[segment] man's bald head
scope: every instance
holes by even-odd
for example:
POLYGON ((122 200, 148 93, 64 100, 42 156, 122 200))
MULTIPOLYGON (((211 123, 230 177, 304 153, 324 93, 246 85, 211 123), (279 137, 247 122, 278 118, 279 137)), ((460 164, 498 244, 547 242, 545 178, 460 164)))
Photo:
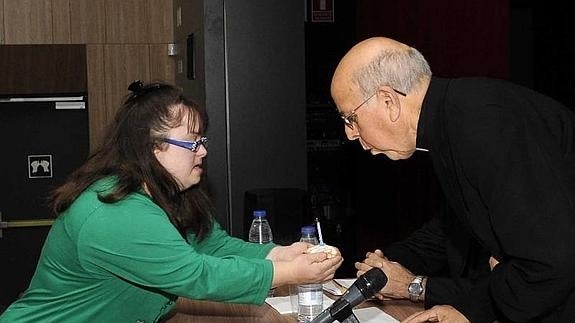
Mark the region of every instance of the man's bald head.
POLYGON ((331 86, 332 96, 348 95, 352 91, 360 91, 364 97, 381 85, 387 85, 405 93, 411 91, 423 77, 431 77, 431 72, 429 66, 421 54, 415 49, 393 39, 382 37, 374 37, 365 40, 352 47, 341 60, 334 73, 331 86))
POLYGON ((351 48, 341 60, 334 73, 331 86, 331 93, 335 104, 344 121, 346 135, 349 140, 359 140, 363 149, 368 150, 373 154, 384 154, 392 160, 409 158, 416 149, 416 132, 420 109, 431 75, 429 66, 425 59, 416 49, 389 38, 375 37, 363 41, 351 48))
POLYGON ((357 44, 350 49, 340 61, 334 73, 333 79, 349 77, 359 68, 373 61, 374 58, 385 51, 392 51, 407 50, 409 47, 397 41, 388 38, 380 37, 373 37, 365 40, 357 44))

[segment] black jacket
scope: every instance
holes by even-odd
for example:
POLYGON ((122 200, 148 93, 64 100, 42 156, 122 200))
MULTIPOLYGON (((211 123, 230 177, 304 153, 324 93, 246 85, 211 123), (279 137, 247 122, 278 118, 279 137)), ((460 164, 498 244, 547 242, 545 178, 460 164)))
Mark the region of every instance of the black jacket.
POLYGON ((429 280, 425 306, 437 304, 452 304, 473 322, 490 322, 496 319, 517 322, 575 322, 575 114, 556 101, 523 87, 499 80, 477 78, 443 79, 433 77, 425 98, 418 125, 417 146, 429 150, 435 172, 448 203, 441 217, 432 221, 406 241, 386 249, 387 255, 417 273, 439 275, 429 280), (490 256, 495 256, 501 263, 490 273, 487 262, 490 256))

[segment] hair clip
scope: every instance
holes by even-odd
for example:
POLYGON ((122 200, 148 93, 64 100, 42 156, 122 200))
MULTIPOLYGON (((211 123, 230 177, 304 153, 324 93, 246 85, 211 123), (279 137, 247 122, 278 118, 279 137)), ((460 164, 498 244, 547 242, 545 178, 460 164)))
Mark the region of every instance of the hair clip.
POLYGON ((128 90, 132 92, 137 95, 137 94, 141 93, 144 87, 144 85, 142 81, 141 80, 137 80, 133 82, 128 86, 128 90))

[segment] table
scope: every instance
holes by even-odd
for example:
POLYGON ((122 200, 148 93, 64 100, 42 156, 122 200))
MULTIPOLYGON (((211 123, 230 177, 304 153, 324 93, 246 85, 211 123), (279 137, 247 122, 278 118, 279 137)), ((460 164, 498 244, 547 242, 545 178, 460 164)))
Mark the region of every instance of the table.
MULTIPOLYGON (((255 305, 237 304, 193 300, 182 298, 178 300, 176 311, 166 321, 166 323, 185 323, 189 322, 208 323, 240 322, 293 323, 298 321, 295 315, 283 315, 279 313, 272 307, 266 303, 260 306, 255 305)), ((375 300, 365 302, 359 305, 358 308, 372 306, 376 306, 395 318, 401 320, 418 311, 423 310, 423 305, 418 303, 413 303, 407 300, 395 300, 379 301, 375 300)))

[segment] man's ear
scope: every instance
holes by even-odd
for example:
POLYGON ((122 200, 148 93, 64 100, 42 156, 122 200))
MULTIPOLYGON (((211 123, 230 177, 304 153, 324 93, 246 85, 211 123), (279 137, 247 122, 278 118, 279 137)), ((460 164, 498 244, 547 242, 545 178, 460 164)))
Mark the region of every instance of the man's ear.
POLYGON ((395 90, 388 86, 380 86, 378 90, 378 96, 383 99, 383 103, 385 107, 389 114, 390 121, 395 122, 400 118, 401 112, 401 106, 400 102, 399 97, 395 90))

